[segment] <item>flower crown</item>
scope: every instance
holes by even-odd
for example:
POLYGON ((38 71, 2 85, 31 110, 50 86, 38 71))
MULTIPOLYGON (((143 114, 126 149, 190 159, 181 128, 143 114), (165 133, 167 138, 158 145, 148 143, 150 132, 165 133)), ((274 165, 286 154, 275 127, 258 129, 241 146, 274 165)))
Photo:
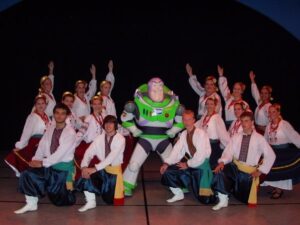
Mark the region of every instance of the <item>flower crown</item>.
POLYGON ((206 77, 206 81, 211 80, 212 80, 215 85, 217 83, 217 79, 212 75, 211 75, 206 77))

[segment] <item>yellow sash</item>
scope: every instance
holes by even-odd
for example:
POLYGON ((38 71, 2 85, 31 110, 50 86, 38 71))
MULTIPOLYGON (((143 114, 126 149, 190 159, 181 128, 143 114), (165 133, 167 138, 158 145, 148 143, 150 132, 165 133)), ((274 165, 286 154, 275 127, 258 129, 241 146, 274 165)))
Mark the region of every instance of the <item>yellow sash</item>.
MULTIPOLYGON (((259 177, 257 177, 252 179, 252 183, 248 200, 249 205, 250 204, 257 204, 257 190, 259 183, 259 177)), ((239 170, 245 173, 250 174, 256 171, 257 169, 257 167, 247 165, 235 159, 233 161, 236 166, 237 166, 239 170)))
POLYGON ((115 190, 114 198, 116 199, 120 199, 124 198, 124 191, 123 178, 121 165, 117 165, 119 166, 109 166, 105 167, 105 171, 108 173, 112 174, 117 175, 116 185, 115 190))

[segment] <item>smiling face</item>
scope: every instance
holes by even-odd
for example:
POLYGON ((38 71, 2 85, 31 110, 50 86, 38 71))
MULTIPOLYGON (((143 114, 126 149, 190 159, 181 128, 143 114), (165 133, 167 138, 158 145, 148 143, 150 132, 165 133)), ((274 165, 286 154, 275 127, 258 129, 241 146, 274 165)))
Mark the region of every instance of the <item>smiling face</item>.
POLYGON ((240 118, 241 115, 244 111, 241 104, 235 104, 234 107, 234 113, 237 118, 240 118))
POLYGON ((46 93, 50 93, 52 89, 52 81, 48 78, 49 79, 45 79, 42 84, 41 86, 44 92, 45 91, 46 93))
POLYGON ((115 124, 112 122, 106 122, 104 126, 104 130, 105 128, 106 133, 110 134, 115 132, 116 131, 115 128, 115 124))
POLYGON ((269 115, 269 120, 272 122, 278 120, 280 117, 280 111, 273 106, 270 106, 269 109, 268 113, 269 115))
POLYGON ((98 98, 97 99, 93 99, 91 103, 92 103, 91 106, 92 106, 93 112, 99 113, 100 114, 102 110, 102 100, 98 98))
POLYGON ((241 98, 243 92, 243 88, 241 84, 239 83, 235 83, 233 87, 233 90, 232 95, 236 98, 241 98))
POLYGON ((108 96, 110 92, 111 88, 111 84, 109 82, 105 82, 103 85, 102 84, 100 88, 101 94, 101 95, 106 96, 108 96))
POLYGON ((42 113, 44 112, 47 106, 47 105, 46 101, 42 98, 40 98, 36 100, 35 107, 37 111, 37 112, 42 113))
POLYGON ((151 100, 155 102, 162 102, 164 99, 164 94, 163 90, 164 84, 161 79, 157 78, 154 78, 150 80, 148 84, 148 94, 151 100))
POLYGON ((265 102, 269 101, 271 97, 271 93, 269 92, 267 88, 262 88, 260 92, 260 96, 262 101, 265 102))
POLYGON ((215 101, 212 99, 208 98, 205 104, 208 114, 211 114, 215 111, 216 107, 215 101))
POLYGON ((80 83, 76 86, 76 90, 75 90, 77 95, 80 96, 84 96, 86 88, 86 85, 84 83, 80 83))
POLYGON ((69 107, 71 109, 72 109, 74 101, 74 98, 70 96, 66 96, 63 100, 62 103, 63 103, 69 107))
POLYGON ((207 94, 211 94, 215 92, 216 91, 216 87, 215 84, 212 79, 208 79, 207 81, 206 79, 205 85, 204 87, 207 94))

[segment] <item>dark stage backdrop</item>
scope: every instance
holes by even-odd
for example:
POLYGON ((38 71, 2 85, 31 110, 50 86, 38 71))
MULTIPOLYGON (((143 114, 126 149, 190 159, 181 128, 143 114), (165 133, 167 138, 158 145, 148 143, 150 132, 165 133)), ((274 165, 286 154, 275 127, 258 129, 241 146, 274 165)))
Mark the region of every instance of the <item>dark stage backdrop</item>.
POLYGON ((299 84, 300 78, 299 67, 300 42, 283 29, 262 15, 234 1, 208 1, 211 3, 182 3, 177 5, 171 2, 166 2, 157 4, 142 2, 140 4, 91 2, 85 1, 68 5, 51 1, 25 1, 0 14, 0 23, 1 33, 0 38, 1 48, 0 52, 1 96, 1 133, 0 150, 11 149, 20 136, 27 116, 31 110, 34 98, 38 90, 40 77, 47 73, 47 64, 50 59, 55 61, 55 96, 58 101, 65 90, 74 90, 74 84, 77 79, 90 79, 89 68, 91 63, 97 64, 97 81, 104 79, 107 71, 107 61, 113 58, 115 65, 116 84, 112 96, 116 103, 118 114, 122 112, 124 103, 131 99, 137 86, 147 81, 154 76, 159 76, 179 96, 182 103, 188 108, 197 109, 198 97, 188 84, 188 76, 185 72, 185 63, 190 62, 201 83, 206 75, 217 73, 217 64, 223 65, 230 85, 235 81, 242 81, 247 84, 245 99, 256 109, 250 91, 249 69, 256 72, 258 85, 270 84, 274 89, 274 100, 283 104, 283 115, 299 132, 300 124, 299 84))

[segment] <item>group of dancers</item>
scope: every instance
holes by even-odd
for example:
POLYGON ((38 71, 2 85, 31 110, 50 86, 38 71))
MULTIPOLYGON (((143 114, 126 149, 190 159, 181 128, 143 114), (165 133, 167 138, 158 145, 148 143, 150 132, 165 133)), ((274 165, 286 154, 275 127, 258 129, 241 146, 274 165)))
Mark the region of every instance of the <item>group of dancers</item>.
POLYGON ((241 82, 236 82, 230 91, 223 67, 217 66, 218 78, 212 75, 205 77, 205 85, 201 85, 189 64, 185 65, 191 87, 199 96, 199 105, 197 114, 181 105, 177 96, 164 83, 160 78, 155 78, 135 89, 134 100, 126 103, 120 118, 122 122, 119 124, 114 101, 111 96, 115 81, 113 60, 108 62, 108 73, 100 85, 97 94, 96 65, 90 66, 91 81, 78 80, 75 84, 75 94, 69 91, 64 92, 60 101, 56 101, 52 92, 54 85, 54 62, 48 63, 49 75, 41 77, 39 93, 34 100, 34 105, 26 120, 20 140, 15 144, 15 148, 6 156, 5 161, 14 171, 19 179, 18 190, 25 195, 26 205, 14 213, 19 214, 38 209, 38 199, 47 195, 52 203, 59 206, 72 205, 76 202, 76 191, 83 192, 87 203, 78 210, 82 212, 96 207, 96 195, 101 195, 106 204, 124 205, 124 196, 132 196, 136 187, 139 170, 151 152, 156 150, 163 162, 160 171, 162 176, 161 183, 169 188, 174 195, 166 201, 170 203, 184 199, 184 193, 189 191, 203 204, 217 203, 212 209, 217 210, 228 206, 229 195, 233 195, 239 200, 251 206, 256 206, 258 186, 270 186, 270 198, 275 199, 281 198, 284 190, 291 190, 300 180, 300 136, 287 121, 282 118, 280 104, 272 102, 272 88, 266 84, 259 90, 255 81, 256 74, 250 70, 251 92, 257 106, 253 113, 249 105, 243 98, 246 85, 241 82), (132 153, 128 165, 122 166, 124 155, 132 153), (223 108, 219 90, 225 103, 223 108), (222 117, 224 111, 225 121, 222 117))

